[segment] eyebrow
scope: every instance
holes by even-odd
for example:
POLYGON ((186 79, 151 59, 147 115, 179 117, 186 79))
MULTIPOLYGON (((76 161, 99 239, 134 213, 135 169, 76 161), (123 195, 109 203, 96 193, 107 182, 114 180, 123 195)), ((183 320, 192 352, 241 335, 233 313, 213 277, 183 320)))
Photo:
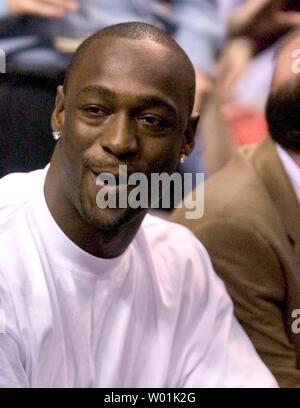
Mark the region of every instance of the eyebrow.
POLYGON ((76 92, 76 97, 87 94, 96 94, 99 96, 103 96, 111 98, 115 98, 115 93, 107 87, 98 85, 90 85, 83 88, 77 93, 76 92))
MULTIPOLYGON (((143 105, 147 105, 158 106, 166 108, 172 112, 177 117, 177 110, 173 103, 166 99, 161 97, 155 96, 139 96, 139 102, 143 105)), ((76 95, 76 97, 86 94, 97 94, 98 96, 105 97, 112 99, 116 99, 117 95, 114 91, 107 87, 102 85, 90 85, 81 89, 76 95)))

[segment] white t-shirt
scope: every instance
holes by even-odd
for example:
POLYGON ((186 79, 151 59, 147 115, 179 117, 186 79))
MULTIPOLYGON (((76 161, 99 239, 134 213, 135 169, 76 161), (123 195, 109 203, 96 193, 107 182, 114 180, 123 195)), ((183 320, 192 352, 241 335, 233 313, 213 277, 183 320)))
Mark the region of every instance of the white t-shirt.
POLYGON ((233 316, 233 308, 223 284, 213 271, 208 255, 196 238, 184 227, 150 216, 146 217, 136 237, 123 255, 112 259, 101 259, 84 252, 65 236, 50 214, 43 193, 46 169, 24 174, 13 174, 0 180, 0 304, 2 319, 2 333, 0 337, 0 386, 43 387, 265 387, 276 386, 275 380, 259 358, 249 340, 233 316))

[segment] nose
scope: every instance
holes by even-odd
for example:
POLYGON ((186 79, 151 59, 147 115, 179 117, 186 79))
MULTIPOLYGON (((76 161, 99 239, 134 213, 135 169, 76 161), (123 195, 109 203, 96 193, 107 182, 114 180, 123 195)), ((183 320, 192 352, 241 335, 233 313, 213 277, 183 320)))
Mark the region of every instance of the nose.
POLYGON ((136 135, 136 129, 132 120, 128 116, 125 112, 117 113, 111 116, 107 122, 107 126, 103 130, 101 137, 101 147, 106 151, 116 156, 121 156, 135 153, 138 149, 138 141, 136 135))

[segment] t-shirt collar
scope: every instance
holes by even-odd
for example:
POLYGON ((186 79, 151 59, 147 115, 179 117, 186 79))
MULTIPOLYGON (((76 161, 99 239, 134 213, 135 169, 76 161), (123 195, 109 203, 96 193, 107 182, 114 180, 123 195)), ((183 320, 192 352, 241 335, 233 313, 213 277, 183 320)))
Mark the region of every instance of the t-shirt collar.
POLYGON ((122 255, 112 258, 99 258, 84 251, 68 238, 55 221, 47 205, 44 193, 44 184, 49 165, 45 169, 34 172, 37 179, 32 183, 33 191, 28 196, 28 202, 29 219, 33 221, 36 227, 36 231, 40 236, 41 241, 43 242, 48 253, 55 257, 55 262, 61 264, 65 267, 83 271, 100 275, 111 274, 115 269, 119 268, 126 269, 126 264, 128 267, 132 243, 122 255))

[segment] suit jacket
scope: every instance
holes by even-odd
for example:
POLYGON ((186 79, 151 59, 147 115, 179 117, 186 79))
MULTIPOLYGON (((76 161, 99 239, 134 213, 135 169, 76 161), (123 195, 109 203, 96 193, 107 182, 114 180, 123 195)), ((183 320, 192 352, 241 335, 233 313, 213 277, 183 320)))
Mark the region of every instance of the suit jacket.
POLYGON ((197 221, 184 219, 185 209, 177 209, 172 216, 172 220, 183 224, 190 228, 206 247, 210 255, 216 272, 222 277, 235 304, 235 313, 254 344, 258 352, 281 386, 286 387, 300 386, 300 334, 296 333, 299 325, 292 311, 300 308, 300 207, 288 177, 277 154, 273 141, 268 136, 260 145, 243 148, 237 152, 229 164, 205 183, 205 203, 204 216, 197 221))

